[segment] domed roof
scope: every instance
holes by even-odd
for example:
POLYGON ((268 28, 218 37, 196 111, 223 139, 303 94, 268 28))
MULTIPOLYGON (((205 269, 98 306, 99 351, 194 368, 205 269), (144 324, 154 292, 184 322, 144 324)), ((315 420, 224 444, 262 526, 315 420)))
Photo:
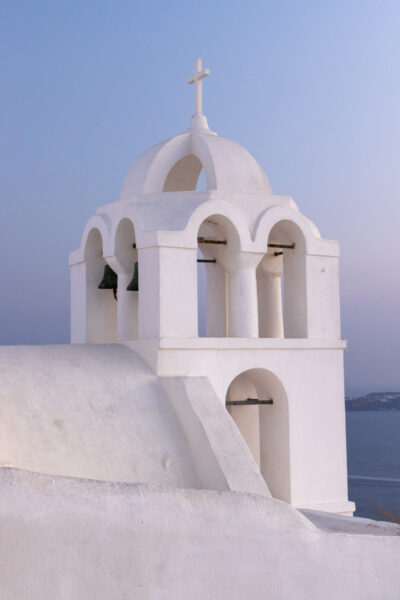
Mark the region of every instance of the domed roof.
POLYGON ((270 185, 264 171, 248 151, 235 141, 219 136, 204 127, 191 127, 185 132, 155 145, 145 152, 134 164, 124 181, 120 199, 128 200, 135 194, 150 194, 164 192, 196 190, 197 180, 203 167, 208 190, 270 194, 272 193, 270 185))

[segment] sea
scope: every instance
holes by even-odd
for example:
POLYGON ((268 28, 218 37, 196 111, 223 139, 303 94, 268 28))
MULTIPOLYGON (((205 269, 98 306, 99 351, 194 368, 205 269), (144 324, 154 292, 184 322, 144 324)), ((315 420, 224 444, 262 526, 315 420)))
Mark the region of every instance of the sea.
POLYGON ((388 511, 395 514, 400 515, 400 411, 394 410, 384 410, 380 411, 352 411, 346 413, 347 436, 348 472, 349 499, 356 503, 356 516, 382 520, 390 520, 381 511, 388 511))

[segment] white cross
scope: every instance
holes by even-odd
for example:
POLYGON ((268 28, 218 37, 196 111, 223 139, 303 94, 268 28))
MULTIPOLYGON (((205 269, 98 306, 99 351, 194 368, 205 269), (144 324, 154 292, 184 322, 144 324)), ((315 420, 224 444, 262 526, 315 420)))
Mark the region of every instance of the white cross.
POLYGON ((195 83, 195 115, 202 115, 202 79, 211 73, 208 68, 202 70, 202 59, 198 57, 195 61, 195 65, 194 74, 186 80, 190 84, 195 83))

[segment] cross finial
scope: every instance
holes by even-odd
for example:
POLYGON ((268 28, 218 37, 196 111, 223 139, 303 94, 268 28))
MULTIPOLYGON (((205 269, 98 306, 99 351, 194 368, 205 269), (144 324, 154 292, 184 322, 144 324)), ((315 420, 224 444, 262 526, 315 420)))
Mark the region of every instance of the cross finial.
POLYGON ((194 74, 187 79, 189 84, 195 83, 195 116, 202 116, 202 79, 211 73, 208 68, 204 69, 202 67, 202 59, 198 57, 195 61, 195 65, 194 74))

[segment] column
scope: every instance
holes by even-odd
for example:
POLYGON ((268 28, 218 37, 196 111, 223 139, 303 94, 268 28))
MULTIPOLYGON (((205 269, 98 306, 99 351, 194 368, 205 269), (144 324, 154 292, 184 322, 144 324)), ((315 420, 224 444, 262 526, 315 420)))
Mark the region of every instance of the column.
POLYGON ((226 300, 225 277, 225 270, 223 266, 218 263, 206 265, 206 283, 207 289, 206 312, 206 333, 207 337, 226 337, 226 300))
POLYGON ((267 338, 284 338, 282 295, 283 256, 272 252, 268 252, 260 263, 257 269, 258 312, 259 314, 259 327, 260 337, 267 338))
POLYGON ((118 341, 137 339, 138 297, 139 292, 129 291, 126 289, 132 279, 133 273, 118 273, 118 309, 117 316, 118 341))
POLYGON ((139 248, 140 279, 139 332, 139 338, 190 338, 197 337, 197 248, 157 247, 139 248))
POLYGON ((230 271, 229 278, 229 336, 233 337, 254 338, 258 338, 258 325, 257 292, 256 267, 247 266, 239 267, 230 271))
POLYGON ((281 280, 280 274, 268 273, 262 270, 257 276, 258 303, 259 323, 259 336, 265 338, 284 338, 282 303, 281 280))

